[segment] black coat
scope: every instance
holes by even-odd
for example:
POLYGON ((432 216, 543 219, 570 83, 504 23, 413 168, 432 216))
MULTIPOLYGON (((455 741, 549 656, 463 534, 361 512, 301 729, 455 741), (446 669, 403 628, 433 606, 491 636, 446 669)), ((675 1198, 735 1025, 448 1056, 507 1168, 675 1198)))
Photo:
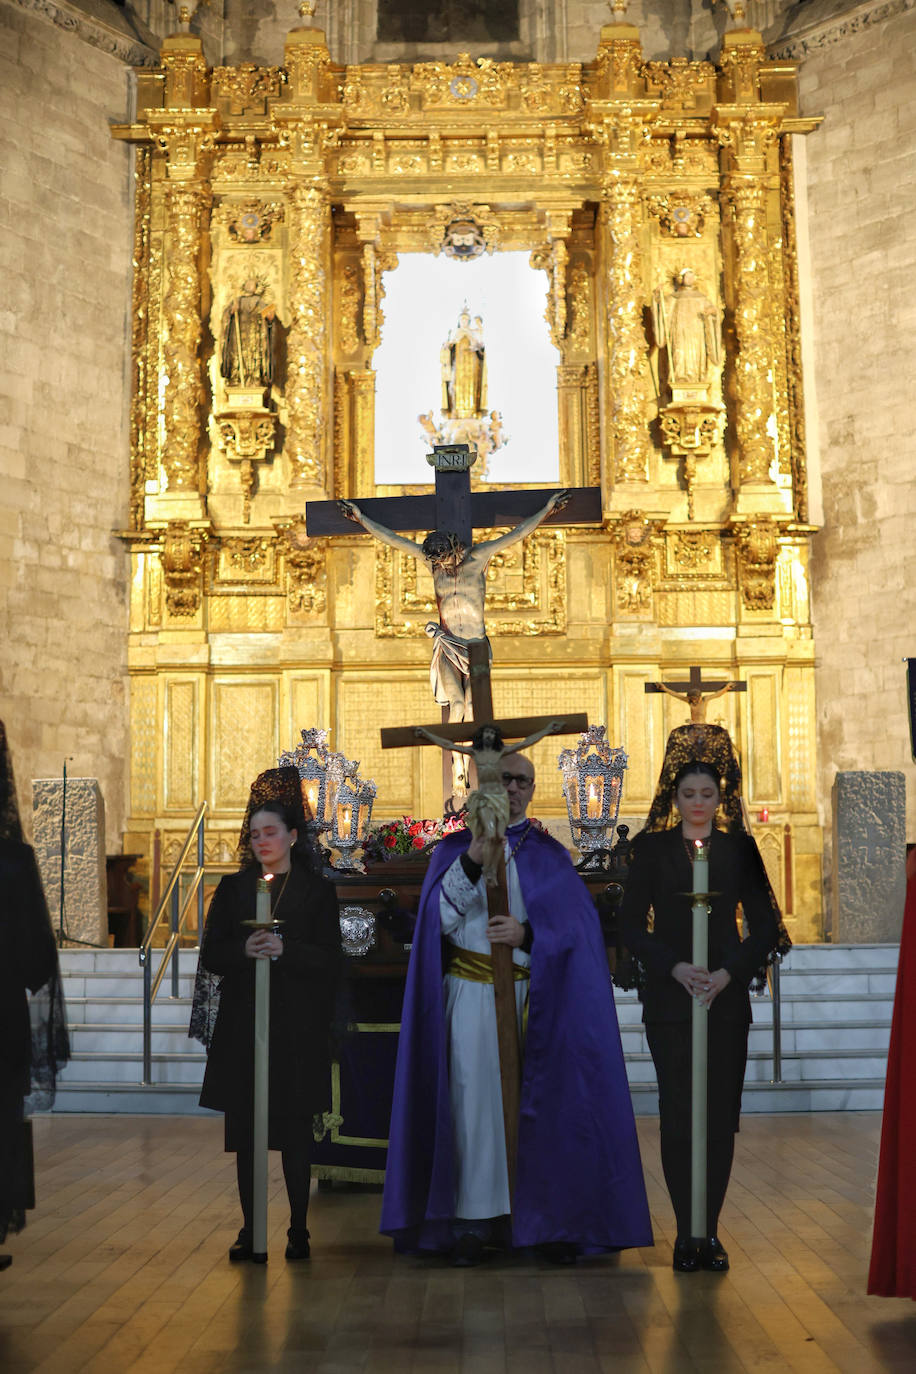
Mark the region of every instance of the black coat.
MULTIPOLYGON (((276 1118, 307 1120, 324 1107, 329 1068, 328 1035, 342 959, 337 901, 332 884, 294 863, 286 887, 273 908, 281 923, 284 951, 270 966, 269 1096, 272 1137, 276 1118)), ((250 1122, 253 1108, 253 1042, 256 960, 246 957, 244 945, 252 930, 242 922, 254 918, 259 864, 222 879, 211 904, 201 955, 203 967, 221 977, 220 1002, 199 1103, 250 1122)))
MULTIPOLYGON (((692 864, 687 854, 680 824, 666 831, 642 834, 636 838, 620 916, 621 942, 637 957, 647 974, 640 994, 645 1022, 689 1022, 691 1014, 691 999, 685 988, 670 975, 677 962, 692 962, 692 914, 689 893, 692 888, 692 864), (655 914, 653 932, 648 931, 647 918, 650 906, 655 914)), ((717 996, 710 1009, 711 1024, 724 1020, 750 1022, 749 983, 777 942, 778 926, 758 851, 749 836, 730 834, 714 829, 710 837, 709 888, 717 895, 711 899, 708 966, 711 972, 723 967, 731 974, 731 982, 717 996), (736 908, 741 903, 749 934, 743 941, 736 922, 736 908)))
POLYGON ((0 838, 0 1084, 13 1095, 26 1096, 30 1091, 31 1031, 26 989, 35 992, 50 979, 56 968, 56 947, 33 850, 26 844, 0 838))

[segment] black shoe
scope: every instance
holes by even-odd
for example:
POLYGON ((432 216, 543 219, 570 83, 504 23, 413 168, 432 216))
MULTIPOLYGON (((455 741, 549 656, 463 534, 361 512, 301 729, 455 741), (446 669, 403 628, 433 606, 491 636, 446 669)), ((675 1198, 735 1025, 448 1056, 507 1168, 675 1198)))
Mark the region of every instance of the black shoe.
POLYGON ((452 1254, 452 1262, 454 1267, 473 1267, 479 1264, 483 1257, 484 1245, 480 1237, 472 1233, 464 1233, 457 1239, 452 1254))
POLYGON ((701 1265, 700 1247, 699 1243, 690 1239, 684 1240, 678 1239, 675 1244, 673 1255, 673 1271, 683 1273, 690 1273, 698 1271, 701 1265))
POLYGON ((291 1228, 287 1231, 288 1243, 285 1252, 285 1258, 289 1261, 310 1259, 309 1231, 291 1228))
POLYGON ((700 1249, 700 1264, 703 1269, 712 1272, 723 1273, 729 1270, 729 1261, 727 1253, 718 1238, 714 1236, 704 1242, 700 1249))
POLYGON ((253 1255, 252 1238, 251 1234, 244 1226, 240 1231, 236 1240, 228 1251, 228 1257, 231 1262, 242 1262, 251 1260, 253 1255))
POLYGON ((575 1265, 578 1250, 573 1244, 566 1242, 551 1242, 541 1244, 536 1247, 537 1252, 544 1260, 556 1265, 575 1265))

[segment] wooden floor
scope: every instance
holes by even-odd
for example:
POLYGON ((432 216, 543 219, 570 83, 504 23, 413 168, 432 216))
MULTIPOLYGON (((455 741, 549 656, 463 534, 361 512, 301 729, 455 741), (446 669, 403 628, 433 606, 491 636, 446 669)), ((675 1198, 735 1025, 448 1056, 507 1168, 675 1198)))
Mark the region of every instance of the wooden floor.
POLYGON ((15 1264, 0 1276, 0 1370, 156 1372, 308 1370, 318 1374, 451 1372, 545 1374, 705 1371, 827 1371, 916 1370, 916 1306, 910 1300, 865 1297, 879 1116, 872 1113, 744 1118, 721 1234, 733 1260, 731 1274, 675 1276, 670 1268, 671 1222, 660 1173, 655 1120, 638 1121, 657 1246, 557 1270, 528 1255, 494 1260, 476 1271, 454 1270, 442 1262, 397 1257, 376 1231, 380 1197, 370 1192, 312 1194, 312 1262, 293 1266, 284 1262, 285 1195, 278 1167, 272 1165, 270 1262, 266 1267, 229 1265, 225 1252, 237 1229, 233 1156, 223 1155, 221 1119, 62 1116, 35 1120, 39 1205, 24 1233, 6 1242, 15 1264))

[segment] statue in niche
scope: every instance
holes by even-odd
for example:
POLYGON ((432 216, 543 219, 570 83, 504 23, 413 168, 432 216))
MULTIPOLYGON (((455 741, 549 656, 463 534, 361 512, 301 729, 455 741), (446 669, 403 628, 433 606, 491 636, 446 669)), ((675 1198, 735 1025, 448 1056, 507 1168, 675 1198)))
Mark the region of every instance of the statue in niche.
POLYGON ((220 337, 220 372, 229 387, 264 388, 271 385, 274 375, 274 352, 277 323, 275 306, 265 299, 266 283, 252 276, 244 281, 240 294, 229 301, 223 313, 220 337))
POLYGON ((450 415, 462 419, 481 417, 486 405, 486 367, 482 317, 476 315, 472 325, 469 309, 465 302, 460 314, 457 327, 450 332, 440 351, 442 387, 442 409, 450 415))
POLYGON ((659 349, 666 349, 669 381, 673 387, 707 385, 711 369, 721 361, 721 346, 719 312, 715 304, 699 290, 694 273, 685 268, 674 277, 674 290, 670 291, 667 284, 656 289, 652 299, 652 318, 655 341, 659 349))
POLYGON ((486 480, 490 455, 503 447, 508 441, 500 411, 486 411, 487 383, 483 320, 479 315, 472 318, 466 301, 456 325, 440 348, 440 369, 442 392, 442 409, 437 417, 432 411, 416 417, 430 445, 465 443, 477 451, 477 480, 486 480))

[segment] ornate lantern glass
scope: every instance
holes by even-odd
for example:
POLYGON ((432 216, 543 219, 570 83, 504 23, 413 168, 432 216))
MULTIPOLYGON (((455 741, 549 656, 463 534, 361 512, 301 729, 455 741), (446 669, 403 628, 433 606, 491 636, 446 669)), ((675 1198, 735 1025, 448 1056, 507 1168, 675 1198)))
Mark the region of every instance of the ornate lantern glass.
POLYGON ((574 843, 588 865, 598 862, 598 853, 609 848, 609 839, 617 820, 622 792, 623 774, 627 766, 627 755, 622 748, 612 747, 606 742, 606 726, 591 726, 579 738, 576 748, 563 750, 559 755, 558 764, 563 776, 563 788, 574 843))
POLYGON ((362 847, 368 836, 373 805, 377 790, 374 782, 360 780, 356 771, 358 765, 339 756, 344 766, 341 777, 336 789, 331 825, 330 843, 340 854, 340 861, 335 867, 345 870, 364 871, 363 866, 353 858, 355 850, 362 847))
POLYGON ((337 780, 333 768, 329 768, 329 762, 343 757, 330 752, 327 745, 328 731, 323 729, 302 729, 301 741, 295 750, 283 752, 278 760, 279 766, 294 766, 299 773, 303 798, 311 814, 309 826, 317 835, 330 829, 337 780))

